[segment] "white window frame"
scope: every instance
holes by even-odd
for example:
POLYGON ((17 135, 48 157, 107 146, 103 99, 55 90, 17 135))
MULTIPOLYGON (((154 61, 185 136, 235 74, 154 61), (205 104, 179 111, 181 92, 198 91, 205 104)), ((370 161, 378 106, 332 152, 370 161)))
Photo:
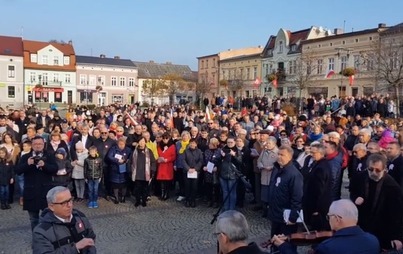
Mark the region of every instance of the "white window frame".
POLYGON ((253 79, 254 81, 257 77, 257 67, 255 67, 257 66, 253 67, 253 79))
POLYGON ((48 85, 48 73, 43 73, 42 76, 42 84, 44 85, 48 85))
POLYGON ((346 56, 341 56, 340 61, 341 61, 340 64, 340 69, 341 67, 340 71, 344 70, 347 66, 348 61, 348 57, 346 56))
POLYGON ((54 73, 53 76, 53 81, 54 83, 58 83, 59 81, 59 73, 54 73))
POLYGON ((335 58, 328 58, 328 71, 333 70, 334 70, 335 64, 335 58))
POLYGON ((54 56, 53 59, 53 64, 57 66, 59 65, 59 57, 58 56, 54 56))
POLYGON ((42 64, 44 65, 48 65, 48 56, 46 55, 42 55, 42 64))
POLYGON ((119 86, 123 87, 126 86, 126 77, 120 77, 119 80, 119 86))
POLYGON ((36 73, 34 72, 30 72, 30 81, 31 83, 35 83, 36 81, 36 73))
POLYGON ((7 70, 7 77, 10 79, 15 79, 16 75, 16 66, 14 65, 8 65, 7 70), (10 68, 11 67, 14 69, 10 70, 10 68))
POLYGON ((129 87, 134 87, 135 85, 135 78, 131 77, 129 77, 129 79, 128 83, 129 87))
POLYGON ((63 60, 64 65, 69 65, 70 63, 70 57, 69 56, 65 56, 64 55, 63 60))
POLYGON ((277 52, 282 53, 284 49, 283 41, 280 41, 279 44, 279 51, 277 52))
POLYGON ((111 79, 111 86, 117 86, 117 77, 116 76, 112 76, 111 79))
POLYGON ((15 98, 15 86, 8 86, 7 93, 8 98, 15 98), (10 92, 13 92, 13 95, 11 96, 10 97, 10 92))
POLYGON ((31 53, 30 56, 30 61, 34 63, 37 63, 37 54, 35 54, 31 53))
POLYGON ((317 62, 317 66, 318 66, 317 70, 317 74, 322 74, 323 72, 323 59, 318 59, 317 62))
POLYGON ((96 76, 97 75, 89 75, 89 85, 96 85, 96 78, 97 80, 96 76))
POLYGON ((84 74, 80 74, 80 85, 87 85, 87 75, 84 74))
POLYGON ((69 74, 65 74, 65 83, 71 83, 71 75, 69 74))

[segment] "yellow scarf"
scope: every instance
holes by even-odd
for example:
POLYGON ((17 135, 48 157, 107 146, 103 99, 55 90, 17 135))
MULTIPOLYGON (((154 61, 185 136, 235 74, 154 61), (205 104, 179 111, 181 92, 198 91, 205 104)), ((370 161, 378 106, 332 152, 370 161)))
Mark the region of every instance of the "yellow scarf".
POLYGON ((179 151, 179 154, 183 154, 187 147, 189 143, 189 141, 180 141, 181 143, 181 147, 179 151))

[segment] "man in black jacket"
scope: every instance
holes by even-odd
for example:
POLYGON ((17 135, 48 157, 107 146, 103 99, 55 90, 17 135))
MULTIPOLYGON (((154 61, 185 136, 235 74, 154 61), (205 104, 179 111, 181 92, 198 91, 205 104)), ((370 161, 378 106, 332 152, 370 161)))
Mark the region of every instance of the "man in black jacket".
POLYGON ((95 242, 95 234, 89 221, 84 214, 77 210, 73 209, 73 199, 69 190, 69 189, 60 186, 52 188, 46 195, 48 206, 41 214, 41 221, 35 229, 33 233, 33 239, 32 248, 34 254, 51 253, 80 253, 91 254, 96 253, 95 242))
POLYGON ((272 237, 277 234, 283 234, 288 235, 297 231, 297 227, 296 222, 299 216, 302 206, 303 178, 301 174, 294 165, 292 161, 293 149, 289 146, 281 146, 279 149, 277 163, 274 164, 274 169, 272 173, 270 185, 268 214, 271 221, 271 235, 272 237), (286 221, 283 214, 285 209, 290 209, 290 214, 286 221))
POLYGON ((329 209, 331 202, 331 176, 329 163, 325 158, 325 147, 321 144, 313 144, 311 147, 311 154, 314 162, 310 164, 306 170, 307 174, 304 178, 304 183, 303 208, 305 220, 314 230, 325 230, 330 229, 326 219, 326 215, 329 209))
POLYGON ((44 139, 40 136, 32 138, 32 152, 24 155, 20 158, 19 162, 16 166, 15 171, 18 174, 24 174, 24 190, 23 197, 24 201, 23 205, 23 209, 28 211, 31 223, 32 231, 39 222, 39 212, 48 206, 47 205, 45 194, 53 187, 52 182, 52 176, 55 175, 58 169, 54 156, 46 153, 44 149, 45 143, 44 139))
POLYGON ((367 171, 362 172, 354 177, 351 182, 350 189, 350 199, 357 205, 359 213, 358 224, 362 229, 376 236, 380 243, 382 249, 398 249, 402 248, 403 209, 403 196, 398 185, 390 175, 386 171, 386 158, 380 154, 371 154, 368 159, 368 167, 367 171))
POLYGON ((78 141, 81 141, 84 145, 86 149, 88 149, 92 146, 94 145, 94 141, 95 139, 91 136, 89 134, 89 126, 84 124, 84 125, 81 126, 80 134, 78 135, 73 136, 70 148, 70 153, 71 157, 70 157, 72 161, 76 161, 77 160, 77 156, 75 146, 78 141))
POLYGON ((393 177, 393 178, 399 185, 402 192, 403 194, 403 156, 401 155, 400 146, 398 142, 393 142, 389 143, 386 149, 387 157, 389 161, 388 164, 387 171, 388 169, 388 174, 393 177))

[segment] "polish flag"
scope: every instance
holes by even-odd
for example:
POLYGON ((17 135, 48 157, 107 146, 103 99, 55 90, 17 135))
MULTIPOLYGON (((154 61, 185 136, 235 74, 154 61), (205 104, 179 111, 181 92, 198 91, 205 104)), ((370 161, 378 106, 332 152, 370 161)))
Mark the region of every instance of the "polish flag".
POLYGON ((274 79, 272 82, 273 85, 276 89, 278 85, 277 80, 278 79, 274 79))
POLYGON ((334 70, 329 70, 329 72, 325 75, 325 79, 327 79, 331 77, 335 74, 334 70))
POLYGON ((253 84, 254 84, 255 87, 258 87, 262 82, 260 78, 256 78, 253 84))
POLYGON ((352 86, 354 84, 355 76, 353 75, 352 74, 349 78, 349 85, 352 86))

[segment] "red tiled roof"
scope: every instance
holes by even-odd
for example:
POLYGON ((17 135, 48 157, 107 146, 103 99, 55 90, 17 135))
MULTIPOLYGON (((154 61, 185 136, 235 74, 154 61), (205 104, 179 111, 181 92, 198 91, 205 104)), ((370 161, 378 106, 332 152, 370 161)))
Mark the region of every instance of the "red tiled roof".
POLYGON ((64 55, 75 55, 74 49, 72 45, 67 43, 65 44, 56 43, 52 42, 43 42, 37 41, 23 40, 23 47, 24 51, 35 52, 49 45, 51 45, 53 46, 62 52, 63 52, 64 55))
POLYGON ((269 49, 273 49, 275 45, 276 37, 277 36, 271 36, 269 40, 268 50, 269 49))
POLYGON ((4 36, 0 36, 0 55, 17 56, 23 56, 23 49, 22 38, 20 37, 14 37, 4 36))
POLYGON ((290 45, 295 44, 299 41, 302 41, 307 39, 311 28, 303 30, 302 30, 290 33, 289 34, 289 43, 290 45))

